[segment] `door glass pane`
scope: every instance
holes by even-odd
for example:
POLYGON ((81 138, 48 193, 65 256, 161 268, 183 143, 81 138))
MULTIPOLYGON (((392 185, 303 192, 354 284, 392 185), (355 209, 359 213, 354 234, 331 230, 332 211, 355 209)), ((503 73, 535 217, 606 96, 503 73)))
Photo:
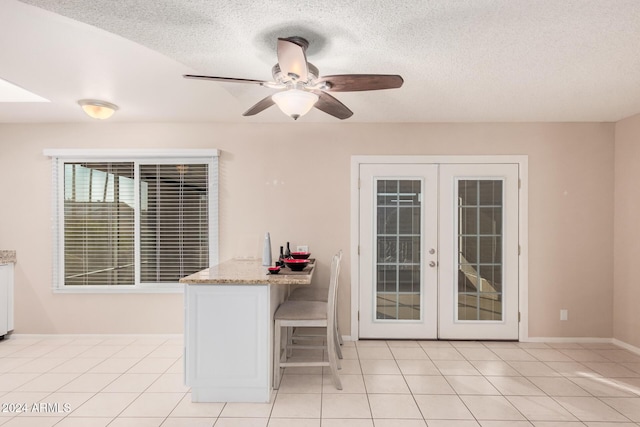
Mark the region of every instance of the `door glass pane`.
POLYGON ((502 273, 503 213, 503 180, 458 180, 458 295, 457 320, 488 321, 502 320, 502 273))
POLYGON ((421 180, 395 180, 381 179, 376 181, 376 286, 376 319, 417 320, 421 318, 421 279, 420 250, 421 246, 422 184, 421 180))

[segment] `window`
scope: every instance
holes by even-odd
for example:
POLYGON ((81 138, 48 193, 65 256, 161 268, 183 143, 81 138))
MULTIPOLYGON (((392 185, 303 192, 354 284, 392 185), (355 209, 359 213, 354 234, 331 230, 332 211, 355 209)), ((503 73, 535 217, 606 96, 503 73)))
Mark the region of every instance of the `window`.
POLYGON ((59 150, 46 150, 45 154, 53 157, 54 189, 54 290, 64 292, 175 292, 181 290, 178 279, 217 263, 217 150, 198 150, 131 152, 59 150))

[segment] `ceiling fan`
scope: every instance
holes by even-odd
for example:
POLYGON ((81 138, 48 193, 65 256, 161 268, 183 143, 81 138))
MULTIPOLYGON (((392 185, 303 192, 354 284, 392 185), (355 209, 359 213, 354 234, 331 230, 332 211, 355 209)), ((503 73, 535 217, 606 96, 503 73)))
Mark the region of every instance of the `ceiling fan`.
POLYGON ((296 120, 314 107, 341 120, 351 117, 354 113, 337 99, 326 92, 338 92, 361 91, 400 88, 404 82, 400 75, 354 74, 319 76, 319 71, 315 66, 307 61, 305 52, 309 45, 308 41, 304 38, 295 36, 286 38, 278 38, 277 47, 277 53, 278 63, 272 67, 273 81, 269 81, 198 75, 184 75, 185 78, 237 83, 258 84, 268 88, 281 89, 281 91, 266 97, 246 111, 242 116, 251 116, 259 113, 275 104, 286 114, 296 120))

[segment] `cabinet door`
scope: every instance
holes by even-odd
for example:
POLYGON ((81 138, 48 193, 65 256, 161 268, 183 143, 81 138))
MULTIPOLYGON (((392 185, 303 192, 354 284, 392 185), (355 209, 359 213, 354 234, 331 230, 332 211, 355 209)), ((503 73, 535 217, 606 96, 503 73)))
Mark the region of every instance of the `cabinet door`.
POLYGON ((6 264, 4 265, 0 265, 0 336, 5 335, 9 330, 13 329, 13 264, 6 264))

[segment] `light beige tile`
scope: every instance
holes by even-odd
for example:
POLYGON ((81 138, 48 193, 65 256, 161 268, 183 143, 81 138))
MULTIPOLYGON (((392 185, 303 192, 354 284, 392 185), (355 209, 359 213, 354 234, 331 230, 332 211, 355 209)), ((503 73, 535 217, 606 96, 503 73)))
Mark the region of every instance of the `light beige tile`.
POLYGON ((92 347, 87 350, 79 355, 81 357, 86 357, 90 358, 92 357, 105 359, 111 357, 118 352, 124 348, 124 346, 120 346, 114 345, 113 346, 100 344, 92 347))
POLYGON ((440 372, 434 364, 429 360, 397 360, 397 365, 403 375, 441 375, 440 372))
POLYGON ((266 427, 268 422, 268 418, 219 418, 214 425, 217 427, 266 427))
POLYGON ((124 373, 118 377, 104 388, 101 392, 144 392, 155 381, 163 374, 138 374, 124 373))
POLYGON ((418 341, 418 343, 421 347, 425 349, 432 348, 440 348, 444 347, 449 348, 453 348, 453 346, 451 342, 445 341, 418 341))
MULTIPOLYGON (((279 418, 320 418, 321 402, 321 394, 283 394, 277 394, 271 415, 272 417, 279 418)), ((349 395, 334 395, 340 398, 343 398, 349 395)))
POLYGON ((173 418, 169 417, 171 418, 166 418, 161 427, 212 427, 218 418, 191 418, 185 417, 173 418))
POLYGON ((116 417, 139 396, 139 393, 98 393, 91 398, 70 414, 67 416, 72 417, 116 417))
MULTIPOLYGON (((7 373, 21 366, 31 362, 35 359, 31 358, 22 358, 6 357, 4 358, 0 358, 0 373, 7 373)), ((16 372, 20 374, 20 371, 16 372)), ((35 373, 41 373, 40 371, 35 373)))
POLYGON ((283 376, 278 392, 281 393, 321 393, 323 388, 323 375, 308 375, 302 374, 300 375, 287 375, 283 376))
MULTIPOLYGON (((375 427, 427 427, 427 423, 423 420, 409 419, 375 419, 375 427)), ((349 425, 344 427, 350 427, 349 425)))
POLYGON ((437 360, 433 362, 442 375, 480 375, 479 371, 469 362, 464 360, 437 360))
POLYGON ((392 347, 391 351, 393 355, 396 360, 428 360, 429 358, 426 353, 422 348, 418 346, 419 347, 392 347))
POLYGON ((520 412, 504 397, 500 396, 462 396, 460 397, 476 419, 479 420, 500 420, 504 421, 513 420, 524 420, 524 418, 520 412))
POLYGON ((185 385, 184 378, 182 374, 168 373, 164 373, 166 374, 161 374, 159 378, 145 391, 148 392, 180 392, 184 393, 189 391, 189 387, 185 385))
POLYGON ((385 342, 387 343, 387 344, 391 349, 398 348, 423 348, 419 345, 418 341, 412 340, 389 340, 385 342))
POLYGON ((598 354, 594 351, 585 349, 563 349, 559 351, 568 356, 575 361, 580 362, 608 362, 609 360, 598 354))
POLYGON ((410 392, 406 382, 402 375, 363 375, 367 393, 400 393, 409 394, 410 392))
POLYGON ((562 375, 568 377, 601 376, 599 374, 587 367, 581 363, 577 362, 545 362, 548 366, 558 372, 562 375))
POLYGON ((219 417, 225 405, 224 403, 204 402, 193 403, 191 400, 191 394, 187 393, 180 401, 170 414, 169 417, 178 417, 201 418, 215 418, 219 417))
POLYGON ((640 424, 634 423, 629 423, 621 422, 623 423, 603 422, 586 422, 585 425, 589 427, 636 427, 640 424))
POLYGON ((433 348, 426 348, 424 350, 430 359, 434 361, 446 361, 465 360, 464 356, 456 349, 453 347, 437 347, 433 348))
POLYGON ((284 418, 271 418, 268 423, 268 427, 320 427, 320 419, 284 418))
POLYGON ((20 363, 10 371, 16 373, 43 373, 47 372, 66 361, 66 359, 62 358, 39 358, 26 362, 28 363, 20 363))
POLYGON ((454 395, 449 396, 441 395, 414 395, 415 399, 424 418, 428 425, 430 420, 472 420, 474 417, 460 398, 454 395))
MULTIPOLYGON (((248 403, 230 402, 225 404, 223 410, 219 416, 227 418, 239 418, 243 417, 256 418, 268 418, 272 412, 275 396, 273 396, 270 403, 248 403)), ((191 399, 190 394, 187 394, 186 398, 191 399)))
POLYGON ((105 360, 96 365, 89 370, 89 372, 96 373, 121 373, 125 372, 140 361, 140 358, 113 358, 113 357, 105 360))
POLYGON ((371 418, 371 412, 369 406, 369 402, 366 394, 353 394, 345 395, 330 394, 322 396, 322 419, 331 418, 343 419, 354 418, 371 418))
POLYGON ((372 394, 368 396, 372 415, 374 419, 381 418, 412 419, 421 419, 423 418, 412 395, 394 394, 372 394))
POLYGON ((640 377, 640 374, 627 368, 624 366, 617 363, 607 362, 603 363, 597 362, 583 362, 586 366, 601 375, 605 377, 614 378, 636 378, 640 377))
POLYGON ((410 389, 413 394, 455 394, 455 391, 443 376, 424 376, 412 375, 410 376, 406 376, 405 379, 410 389))
POLYGON ((94 393, 73 393, 55 392, 57 393, 52 393, 37 402, 40 406, 40 412, 31 412, 29 416, 65 416, 74 411, 96 394, 94 393))
POLYGON ((137 341, 135 337, 121 336, 123 337, 114 337, 106 338, 102 341, 100 343, 101 346, 119 346, 121 347, 130 345, 137 341))
POLYGON ((358 354, 355 346, 353 347, 347 347, 343 346, 341 350, 342 351, 343 359, 346 360, 354 360, 358 359, 358 354))
POLYGON ((637 423, 640 423, 640 398, 636 397, 632 398, 603 398, 602 401, 615 409, 631 420, 637 423))
POLYGON ((104 360, 97 358, 81 358, 73 358, 55 367, 47 372, 54 373, 83 373, 87 372, 92 368, 102 362, 104 360))
POLYGON ((508 361, 536 361, 536 359, 524 349, 516 348, 493 348, 492 351, 499 357, 503 360, 508 361))
POLYGON ((501 360, 498 356, 489 349, 482 347, 458 347, 457 350, 462 354, 465 359, 470 361, 475 360, 501 360))
POLYGON ((508 396, 507 398, 512 405, 516 407, 529 421, 578 421, 575 417, 550 397, 544 396, 508 396))
POLYGON ((535 385, 548 395, 551 396, 589 396, 590 394, 585 390, 566 378, 546 377, 529 377, 528 379, 535 385))
POLYGON ((12 391, 29 382, 42 374, 35 373, 5 373, 0 375, 0 392, 7 392, 12 391))
POLYGON ((445 378, 453 388, 458 395, 500 395, 498 391, 488 380, 481 376, 447 376, 445 378))
POLYGON ((401 374, 400 370, 395 360, 360 360, 360 364, 361 368, 363 374, 401 374))
POLYGON ((482 375, 489 376, 519 376, 522 375, 518 372, 505 361, 472 361, 470 362, 482 375))
POLYGON ((387 342, 383 340, 360 340, 355 342, 357 348, 359 349, 365 347, 383 347, 388 348, 387 342))
POLYGON ((108 427, 158 427, 164 422, 164 418, 137 417, 134 418, 122 417, 118 417, 111 422, 108 427))
MULTIPOLYGON (((339 375, 348 374, 363 374, 360 365, 360 361, 356 359, 342 359, 341 362, 341 368, 339 371, 339 375)), ((322 374, 330 374, 330 367, 322 367, 321 370, 322 374)), ((318 374, 318 370, 314 370, 309 374, 318 374)))
POLYGON ((59 422, 55 427, 105 427, 114 419, 111 417, 66 417, 59 422))
MULTIPOLYGON (((504 421, 486 420, 482 420, 479 424, 483 427, 533 427, 533 424, 528 421, 504 421)), ((572 427, 580 427, 574 424, 572 427)))
POLYGON ((135 358, 140 359, 145 357, 157 348, 157 346, 135 345, 128 345, 121 350, 116 353, 111 357, 116 358, 135 358))
POLYGON ((59 389, 59 391, 68 392, 98 392, 105 388, 109 384, 117 378, 120 374, 110 373, 84 373, 79 376, 64 386, 59 389))
POLYGON ((184 359, 180 358, 169 367, 165 372, 166 373, 175 373, 179 374, 184 375, 184 365, 183 360, 184 359))
POLYGON ((522 377, 497 377, 493 376, 487 378, 498 390, 501 394, 506 395, 534 396, 545 395, 542 391, 526 378, 522 377))
POLYGON ((359 360, 383 360, 394 359, 393 355, 388 347, 380 347, 376 346, 370 347, 364 346, 366 347, 358 347, 357 351, 359 356, 359 360))
POLYGON ((184 393, 156 393, 144 392, 124 410, 120 416, 125 417, 167 417, 185 395, 184 393))
POLYGON ((55 346, 43 345, 38 344, 38 345, 27 346, 23 348, 16 352, 12 353, 12 357, 25 358, 38 358, 47 354, 57 349, 59 347, 55 346))
POLYGON ((165 344, 158 347, 149 354, 148 357, 173 358, 177 358, 182 357, 185 348, 181 345, 169 345, 165 344))
POLYGON ((544 362, 569 362, 574 361, 570 357, 555 349, 526 349, 527 352, 533 356, 538 360, 544 362))
POLYGON ((480 424, 478 422, 470 420, 428 420, 428 427, 480 427, 480 424))
POLYGON ((373 420, 371 419, 321 419, 321 427, 374 427, 373 420))
POLYGON ((613 362, 622 363, 626 362, 631 363, 640 363, 640 355, 635 354, 627 350, 619 349, 607 349, 603 350, 595 350, 598 354, 613 362))
POLYGON ((615 422, 620 421, 630 421, 617 411, 607 405, 597 398, 593 397, 555 397, 554 399, 577 418, 582 421, 611 421, 615 422))
POLYGON ((507 362, 522 375, 525 376, 561 376, 561 374, 551 368, 543 362, 533 361, 512 361, 507 362))
POLYGON ((64 417, 30 417, 18 416, 11 419, 6 422, 2 427, 48 427, 56 425, 64 417))
POLYGON ((177 358, 144 358, 139 362, 128 370, 129 373, 164 373, 172 364, 176 362, 177 358))
POLYGON ((578 385, 592 395, 598 397, 634 397, 637 395, 633 392, 638 391, 634 386, 630 386, 623 381, 600 377, 589 377, 585 378, 571 378, 571 381, 578 385))
POLYGON ((343 375, 341 372, 340 378, 343 388, 342 390, 337 390, 333 384, 330 376, 326 375, 323 377, 322 392, 326 394, 339 394, 366 393, 363 376, 361 375, 343 375))
POLYGON ((66 359, 75 357, 88 350, 92 347, 89 346, 73 345, 66 345, 55 349, 47 354, 47 358, 64 358, 66 359))

